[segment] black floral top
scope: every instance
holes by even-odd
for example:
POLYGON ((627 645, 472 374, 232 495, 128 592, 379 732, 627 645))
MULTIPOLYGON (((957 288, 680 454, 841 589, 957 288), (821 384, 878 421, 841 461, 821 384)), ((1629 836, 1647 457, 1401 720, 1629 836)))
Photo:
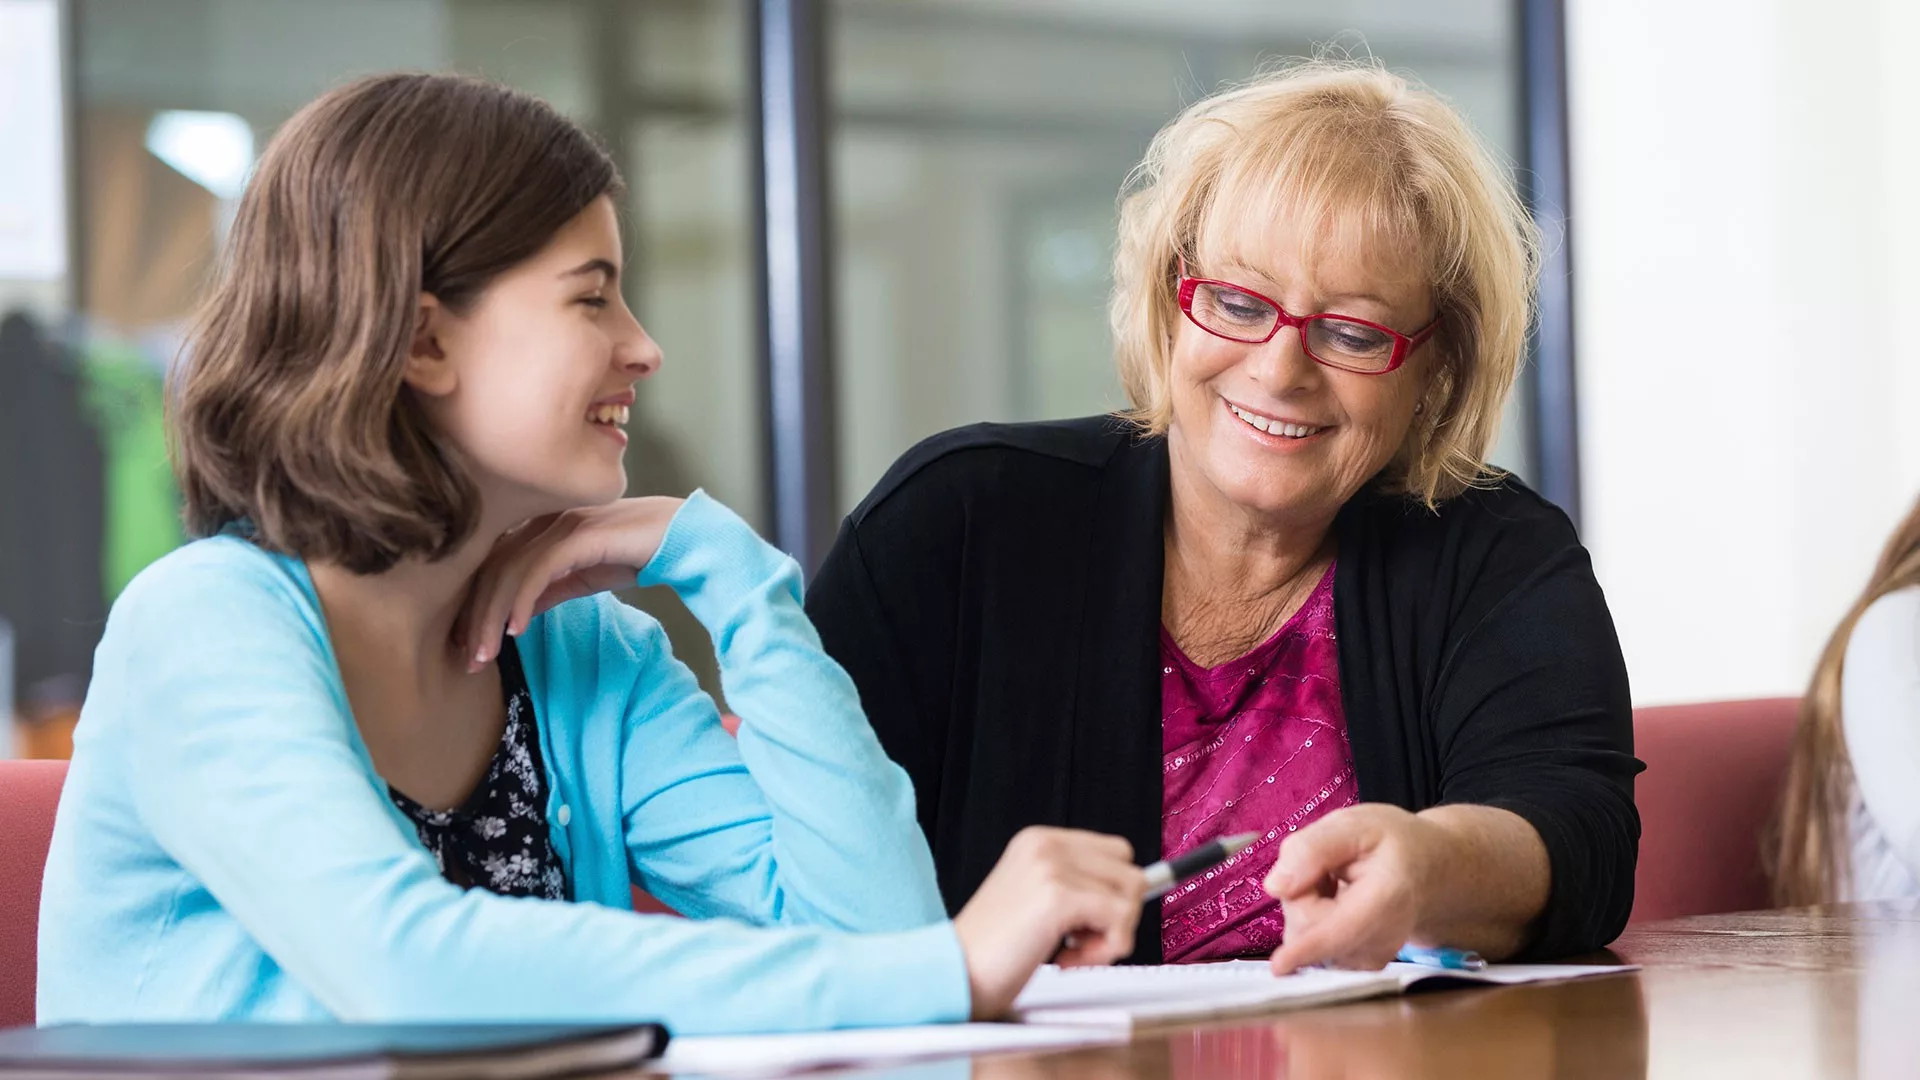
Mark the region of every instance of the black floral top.
POLYGON ((551 842, 546 819, 547 780, 540 750, 535 712, 513 640, 508 637, 498 659, 508 711, 503 736, 487 773, 461 807, 443 811, 430 810, 389 786, 390 799, 413 822, 424 845, 434 855, 444 877, 463 888, 481 887, 500 895, 566 899, 565 869, 551 842))

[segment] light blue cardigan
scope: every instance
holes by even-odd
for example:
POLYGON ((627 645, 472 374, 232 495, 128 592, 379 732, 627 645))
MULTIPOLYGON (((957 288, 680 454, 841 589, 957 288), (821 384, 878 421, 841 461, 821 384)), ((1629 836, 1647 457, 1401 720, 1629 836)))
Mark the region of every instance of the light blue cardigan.
POLYGON ((576 903, 505 897, 450 885, 388 797, 352 720, 316 594, 304 564, 227 535, 191 543, 140 574, 114 606, 99 650, 47 863, 39 936, 38 1022, 169 1020, 358 1020, 659 1019, 681 1033, 783 1030, 961 1020, 970 1010, 965 963, 941 903, 907 775, 884 756, 845 673, 824 654, 801 608, 799 570, 723 506, 697 492, 680 510, 639 582, 672 586, 712 634, 729 703, 744 721, 736 743, 654 620, 604 595, 566 603, 535 619, 518 641, 550 781, 548 822, 576 903), (693 918, 631 913, 630 881, 693 918))

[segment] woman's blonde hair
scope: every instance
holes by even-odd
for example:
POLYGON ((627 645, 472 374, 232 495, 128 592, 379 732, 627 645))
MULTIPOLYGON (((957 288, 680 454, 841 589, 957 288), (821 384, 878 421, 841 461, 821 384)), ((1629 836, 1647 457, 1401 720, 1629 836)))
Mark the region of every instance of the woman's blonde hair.
POLYGON ((1841 692, 1844 659, 1855 625, 1873 602, 1894 591, 1920 584, 1920 504, 1918 500, 1890 539, 1866 587, 1827 642, 1801 704, 1800 718, 1793 742, 1784 795, 1775 822, 1768 860, 1776 900, 1787 907, 1838 901, 1846 880, 1847 821, 1853 780, 1844 740, 1841 692))
POLYGON ((1126 414, 1149 433, 1163 433, 1172 419, 1168 379, 1176 321, 1178 261, 1194 261, 1251 221, 1292 221, 1307 258, 1343 253, 1379 260, 1392 251, 1413 253, 1435 296, 1441 327, 1426 347, 1440 352, 1422 410, 1383 479, 1431 506, 1464 490, 1487 472, 1485 460, 1524 354, 1537 272, 1537 232, 1501 163, 1455 110, 1431 92, 1369 61, 1314 59, 1290 64, 1195 104, 1160 131, 1123 189, 1110 314, 1121 378, 1132 405, 1126 414))

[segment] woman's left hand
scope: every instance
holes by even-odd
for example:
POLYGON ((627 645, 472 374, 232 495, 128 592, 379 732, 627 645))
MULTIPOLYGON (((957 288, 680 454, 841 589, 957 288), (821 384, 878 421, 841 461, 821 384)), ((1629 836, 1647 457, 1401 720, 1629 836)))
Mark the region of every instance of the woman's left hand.
POLYGON ((683 499, 643 496, 532 519, 504 535, 477 572, 465 610, 455 629, 454 640, 468 659, 468 671, 478 671, 498 655, 503 634, 521 634, 534 616, 565 601, 603 591, 631 586, 656 551, 683 499))
POLYGON ((1377 969, 1392 961, 1401 947, 1416 936, 1421 898, 1428 895, 1434 867, 1449 842, 1445 830, 1401 808, 1383 804, 1361 804, 1338 811, 1285 839, 1279 858, 1263 883, 1267 892, 1282 902, 1285 929, 1283 945, 1272 954, 1272 967, 1277 975, 1320 964, 1356 969, 1377 969))

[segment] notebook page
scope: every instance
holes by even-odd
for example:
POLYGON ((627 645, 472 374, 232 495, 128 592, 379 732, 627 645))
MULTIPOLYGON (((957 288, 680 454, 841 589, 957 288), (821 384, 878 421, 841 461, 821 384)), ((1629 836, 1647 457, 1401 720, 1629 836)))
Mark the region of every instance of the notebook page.
POLYGON ((1062 969, 1050 965, 1039 970, 1015 1002, 1014 1016, 1023 1022, 1059 1025, 1084 1025, 1125 1029, 1140 1025, 1192 1020, 1252 1011, 1269 1011, 1346 1001, 1400 992, 1401 977, 1381 972, 1316 970, 1275 977, 1265 961, 1232 961, 1223 963, 1062 969))
POLYGON ((685 1036, 672 1038, 663 1056, 649 1066, 657 1071, 725 1076, 761 1076, 815 1069, 902 1062, 955 1055, 1059 1049, 1123 1042, 1125 1031, 1085 1027, 1070 1028, 1000 1023, 964 1023, 785 1034, 732 1036, 685 1036))
POLYGON ((1455 971, 1423 965, 1396 962, 1388 965, 1386 972, 1398 978, 1405 989, 1417 984, 1434 980, 1509 985, 1563 981, 1639 970, 1638 965, 1562 965, 1540 964, 1493 964, 1477 972, 1455 971))

